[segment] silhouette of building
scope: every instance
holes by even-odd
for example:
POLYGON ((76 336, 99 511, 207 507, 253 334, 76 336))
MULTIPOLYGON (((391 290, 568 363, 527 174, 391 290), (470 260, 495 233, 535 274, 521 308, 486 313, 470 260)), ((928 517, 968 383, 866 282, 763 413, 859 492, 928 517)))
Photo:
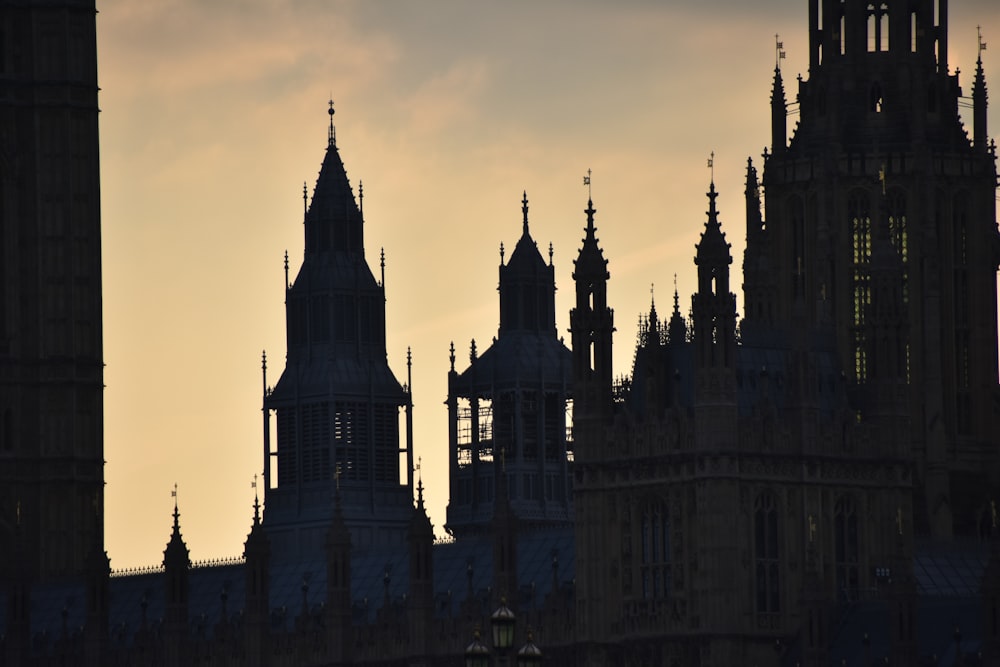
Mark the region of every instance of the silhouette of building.
POLYGON ((479 355, 473 340, 470 350, 470 366, 460 374, 455 371, 452 348, 448 404, 449 418, 450 499, 446 529, 456 537, 488 531, 495 512, 495 487, 500 465, 506 475, 511 507, 524 530, 572 524, 571 478, 572 440, 567 428, 571 408, 571 353, 557 337, 555 318, 555 281, 551 247, 547 266, 529 232, 527 193, 522 203, 523 231, 507 264, 501 263, 499 275, 500 316, 499 333, 489 348, 479 355))
POLYGON ((103 552, 103 380, 100 199, 95 10, 85 2, 5 3, 0 7, 3 35, 0 50, 0 307, 0 575, 6 580, 38 582, 83 574, 89 555, 103 552))
POLYGON ((614 316, 607 292, 612 273, 597 238, 596 209, 588 199, 583 242, 574 266, 569 350, 556 338, 552 257, 546 265, 529 233, 526 194, 522 236, 500 275, 500 329, 492 345, 458 374, 452 346, 449 373, 450 539, 435 543, 420 480, 411 479, 410 392, 391 373, 385 355, 384 280, 376 281, 364 256, 361 201, 350 189, 331 123, 323 165, 305 217, 305 257, 294 283, 286 278, 287 364, 274 389, 263 383, 264 509, 257 500, 242 559, 192 565, 176 505, 162 566, 111 575, 101 541, 100 468, 100 409, 100 300, 92 2, 0 4, 0 20, 21 40, 60 28, 63 38, 18 43, 43 65, 20 67, 1 48, 3 320, 0 366, 13 380, 0 394, 0 455, 5 461, 0 510, 3 553, 0 659, 4 665, 455 665, 498 648, 473 630, 517 617, 514 647, 551 665, 991 665, 1000 662, 1000 532, 997 528, 997 296, 996 153, 986 134, 986 85, 980 57, 973 85, 973 138, 966 137, 958 113, 961 88, 947 66, 947 2, 809 0, 810 72, 798 85, 799 124, 789 138, 778 42, 772 94, 772 146, 765 152, 762 179, 748 160, 745 195, 744 316, 740 320, 730 272, 733 260, 712 178, 704 230, 694 249, 698 284, 686 319, 675 288, 671 316, 663 322, 654 303, 640 322, 631 374, 613 381, 614 316), (60 60, 66 34, 83 34, 84 60, 60 60), (76 528, 65 561, 51 549, 67 525, 76 528), (81 252, 80 275, 70 276, 56 258, 81 252), (50 452, 78 446, 75 470, 50 452), (52 162, 48 143, 81 159, 52 162), (84 286, 77 299, 62 298, 69 286, 84 286), (92 235, 69 233, 70 220, 92 235), (572 400, 572 439, 565 429, 572 400))
POLYGON ((289 283, 286 257, 286 367, 273 390, 266 385, 266 358, 264 364, 264 469, 265 507, 263 525, 272 542, 275 559, 300 559, 321 549, 331 517, 333 487, 339 488, 344 518, 356 546, 404 544, 413 502, 412 479, 400 480, 400 458, 404 455, 408 471, 413 469, 410 393, 396 379, 386 361, 384 263, 381 281, 376 281, 365 259, 362 195, 356 201, 337 148, 331 100, 328 145, 312 199, 305 213, 305 248, 303 262, 293 283, 289 283), (271 446, 270 414, 276 417, 276 443, 271 446), (405 416, 405 431, 401 439, 401 411, 405 416))

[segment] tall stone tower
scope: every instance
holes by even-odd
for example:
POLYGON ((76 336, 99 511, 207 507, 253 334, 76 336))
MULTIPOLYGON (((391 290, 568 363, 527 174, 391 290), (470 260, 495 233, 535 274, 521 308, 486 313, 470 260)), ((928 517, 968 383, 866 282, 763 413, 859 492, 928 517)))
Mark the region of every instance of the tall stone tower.
POLYGON ((985 78, 980 57, 972 86, 974 133, 970 139, 959 116, 960 80, 948 67, 947 3, 930 0, 868 2, 809 0, 809 78, 798 81, 798 123, 790 141, 785 122, 789 110, 780 69, 776 66, 772 94, 772 146, 764 155, 765 216, 761 217, 755 179, 748 179, 744 334, 794 330, 796 298, 807 304, 802 324, 813 327, 825 313, 831 315, 840 363, 846 372, 852 406, 863 416, 886 406, 874 365, 881 345, 894 352, 905 379, 903 402, 905 444, 916 464, 914 511, 918 532, 942 537, 975 534, 1000 479, 1000 453, 998 449, 996 273, 1000 256, 995 204, 997 176, 994 144, 987 139, 985 78), (903 321, 877 335, 867 316, 874 304, 878 227, 883 224, 895 258, 902 266, 903 321))
POLYGON ((496 511, 497 475, 507 475, 510 507, 524 528, 570 524, 572 517, 571 487, 569 473, 573 441, 567 438, 567 409, 572 389, 572 364, 570 352, 557 337, 555 321, 555 280, 551 254, 546 264, 529 232, 527 193, 522 201, 522 233, 508 262, 499 267, 500 318, 499 335, 480 356, 473 345, 469 367, 460 374, 454 370, 454 351, 449 379, 449 445, 451 491, 446 528, 457 537, 488 531, 496 511))
POLYGON ((12 574, 10 556, 17 551, 23 554, 18 576, 45 581, 81 573, 89 553, 103 551, 103 375, 100 205, 95 6, 93 0, 28 1, 0 5, 0 338, 0 565, 4 579, 12 574))
POLYGON ((264 380, 265 506, 263 525, 271 538, 275 561, 321 555, 332 513, 334 489, 339 489, 342 513, 356 547, 405 544, 412 508, 412 480, 401 481, 402 465, 412 471, 412 451, 408 440, 411 397, 393 375, 386 358, 384 278, 377 282, 364 256, 363 211, 355 198, 337 147, 331 101, 328 145, 312 198, 305 213, 305 249, 303 262, 294 281, 288 284, 286 263, 286 321, 287 351, 285 370, 272 390, 264 380), (276 443, 271 443, 270 416, 276 415, 276 443), (407 442, 401 443, 401 419, 405 410, 407 442))

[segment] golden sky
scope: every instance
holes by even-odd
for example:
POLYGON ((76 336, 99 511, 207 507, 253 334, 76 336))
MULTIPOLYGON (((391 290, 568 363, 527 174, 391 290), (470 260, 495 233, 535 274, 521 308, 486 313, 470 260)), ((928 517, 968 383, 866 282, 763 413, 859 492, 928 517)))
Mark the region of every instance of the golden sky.
MULTIPOLYGON (((262 469, 261 351, 269 353, 269 384, 276 382, 284 361, 283 254, 288 250, 293 278, 303 257, 302 182, 311 193, 326 146, 328 98, 335 100, 338 145, 354 189, 364 181, 367 259, 377 275, 380 248, 385 248, 389 363, 405 382, 407 346, 413 349, 414 432, 432 521, 441 535, 447 500, 447 417, 445 406, 449 342, 455 342, 460 370, 467 364, 470 338, 483 350, 497 333, 499 244, 511 249, 520 235, 522 190, 528 191, 531 232, 544 256, 552 242, 557 283, 557 326, 567 338, 572 264, 582 239, 587 195, 581 177, 591 168, 598 235, 610 264, 609 300, 616 314, 615 375, 629 372, 639 315, 648 312, 653 284, 660 314, 670 314, 675 272, 685 316, 694 286, 693 250, 706 219, 709 154, 714 151, 720 217, 733 251, 734 290, 738 290, 745 230, 743 191, 746 161, 769 145, 769 100, 777 32, 788 55, 782 66, 789 102, 807 65, 805 0, 566 0, 489 2, 485 0, 217 0, 98 0, 98 25, 103 207, 106 508, 106 545, 114 568, 159 564, 170 532, 173 484, 178 483, 182 530, 194 560, 240 555, 252 514, 252 478, 262 469)), ((976 55, 976 24, 1000 46, 1000 5, 992 0, 952 1, 949 63, 970 95, 976 55)), ((1000 87, 1000 56, 984 52, 988 82, 1000 87)), ((1000 132, 1000 114, 994 101, 989 128, 1000 132)))

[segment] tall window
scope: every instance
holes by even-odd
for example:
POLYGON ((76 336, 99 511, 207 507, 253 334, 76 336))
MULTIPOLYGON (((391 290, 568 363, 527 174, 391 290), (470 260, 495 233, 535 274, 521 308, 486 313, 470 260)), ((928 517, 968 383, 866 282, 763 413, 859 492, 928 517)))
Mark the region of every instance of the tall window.
POLYGON ((838 596, 843 600, 852 600, 859 587, 859 549, 858 522, 856 508, 853 499, 848 496, 841 496, 835 504, 835 562, 838 596))
POLYGON ((756 602, 756 612, 775 613, 780 611, 779 552, 778 513, 774 495, 768 491, 763 491, 756 497, 754 509, 754 535, 756 602))
POLYGON ((872 52, 889 51, 889 31, 888 27, 889 21, 888 6, 886 2, 881 2, 869 3, 867 8, 868 20, 868 51, 872 52))
POLYGON ((902 263, 902 296, 904 303, 908 303, 908 237, 906 203, 906 196, 904 190, 894 189, 888 195, 888 219, 890 239, 894 248, 899 256, 902 263))
POLYGON ((666 506, 662 502, 654 501, 645 505, 643 509, 640 524, 640 574, 642 586, 642 598, 647 599, 659 599, 669 597, 671 589, 670 532, 670 524, 666 506))
POLYGON ((865 334, 865 316, 871 300, 871 293, 869 268, 872 244, 869 193, 858 191, 851 194, 848 201, 849 221, 851 236, 851 315, 851 333, 855 382, 863 383, 867 380, 868 364, 865 334))

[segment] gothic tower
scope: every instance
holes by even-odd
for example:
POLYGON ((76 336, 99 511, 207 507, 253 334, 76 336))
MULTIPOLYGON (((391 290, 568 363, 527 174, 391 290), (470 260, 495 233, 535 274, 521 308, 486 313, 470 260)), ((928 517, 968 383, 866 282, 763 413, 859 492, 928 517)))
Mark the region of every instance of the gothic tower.
POLYGON ((377 283, 365 259, 362 209, 355 199, 336 142, 331 101, 328 145, 312 198, 305 214, 305 253, 296 279, 288 284, 286 263, 286 366, 277 384, 270 390, 264 380, 265 501, 264 526, 270 536, 275 560, 322 554, 323 540, 331 520, 331 499, 335 486, 339 491, 343 515, 355 546, 404 545, 412 507, 411 475, 401 482, 401 456, 412 471, 410 442, 400 443, 401 412, 405 411, 408 422, 411 403, 408 390, 400 386, 386 360, 384 279, 377 283), (271 445, 270 414, 276 414, 276 444, 271 445))
POLYGON ((449 377, 450 494, 447 529, 457 537, 488 531, 497 506, 498 475, 506 474, 511 509, 526 527, 569 525, 572 519, 570 470, 573 442, 567 436, 568 409, 571 393, 572 362, 570 352, 557 336, 555 321, 555 282, 551 246, 547 265, 529 231, 527 193, 522 200, 522 233, 507 263, 503 263, 502 245, 499 272, 500 319, 498 336, 490 347, 478 355, 473 341, 469 367, 461 373, 455 372, 453 349, 449 377))
POLYGON ((609 641, 613 630, 606 621, 609 609, 616 609, 619 592, 611 573, 617 568, 609 541, 609 530, 616 525, 615 507, 609 506, 604 490, 609 472, 606 465, 608 433, 613 417, 612 355, 613 311, 607 306, 607 284, 610 277, 602 250, 598 244, 592 200, 588 199, 587 220, 583 244, 574 263, 575 305, 570 312, 574 390, 574 510, 576 521, 575 537, 577 596, 577 632, 594 644, 586 647, 587 664, 604 664, 606 656, 602 652, 602 644, 609 641))
POLYGON ((46 580, 82 574, 88 554, 103 550, 103 372, 100 207, 95 4, 85 0, 27 1, 0 6, 0 555, 0 575, 10 575, 13 535, 19 535, 28 580, 46 580))
MULTIPOLYGON (((997 349, 996 272, 1000 256, 1000 236, 997 232, 995 148, 987 141, 985 76, 979 61, 973 87, 974 136, 970 139, 959 116, 960 85, 958 73, 948 72, 947 2, 882 0, 876 2, 809 0, 809 78, 799 80, 797 96, 799 120, 790 140, 786 135, 785 117, 788 112, 780 68, 776 66, 772 91, 772 146, 764 155, 765 216, 761 219, 755 171, 748 169, 744 331, 792 332, 796 294, 808 304, 804 324, 811 327, 828 311, 841 364, 846 371, 851 405, 863 418, 886 407, 873 404, 879 359, 872 356, 873 323, 869 318, 877 278, 875 233, 884 216, 888 241, 900 263, 905 335, 891 361, 905 379, 903 411, 908 417, 903 446, 916 462, 915 519, 917 532, 941 537, 974 532, 977 517, 1000 480, 1000 456, 994 444, 1000 421, 992 398, 997 392, 997 349)), ((881 333, 895 314, 881 310, 881 333)))

